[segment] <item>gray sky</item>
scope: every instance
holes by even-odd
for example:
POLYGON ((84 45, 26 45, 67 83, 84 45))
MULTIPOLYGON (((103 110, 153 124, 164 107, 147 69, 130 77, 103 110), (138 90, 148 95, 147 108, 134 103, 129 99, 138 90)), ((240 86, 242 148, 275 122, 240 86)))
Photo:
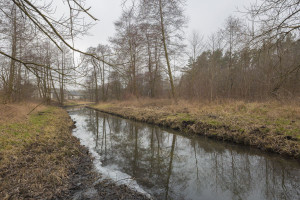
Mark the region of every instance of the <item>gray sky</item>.
MULTIPOLYGON (((189 19, 188 27, 187 32, 187 38, 194 30, 205 36, 207 36, 221 28, 224 23, 225 19, 230 15, 242 15, 236 12, 238 9, 243 10, 244 8, 249 6, 251 2, 255 2, 255 0, 187 0, 187 5, 185 14, 189 19)), ((108 38, 114 35, 114 23, 120 16, 122 11, 121 4, 121 0, 86 0, 87 6, 91 6, 91 12, 94 16, 100 20, 90 31, 91 36, 86 36, 76 40, 76 47, 84 50, 91 46, 95 46, 100 43, 103 44, 108 44, 108 38)))

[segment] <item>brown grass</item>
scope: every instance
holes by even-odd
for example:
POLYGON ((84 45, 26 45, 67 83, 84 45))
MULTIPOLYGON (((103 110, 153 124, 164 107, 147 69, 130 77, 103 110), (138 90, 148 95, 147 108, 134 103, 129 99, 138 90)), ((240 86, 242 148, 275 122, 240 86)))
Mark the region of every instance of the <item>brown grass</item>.
MULTIPOLYGON (((6 123, 6 122, 10 123, 17 122, 21 122, 27 120, 29 116, 28 117, 28 113, 32 111, 38 104, 37 103, 27 102, 22 102, 24 103, 12 104, 0 104, 0 125, 6 123)), ((45 106, 41 105, 36 108, 33 113, 35 113, 45 109, 45 106)))
POLYGON ((170 127, 184 131, 192 132, 216 138, 254 146, 265 150, 272 151, 292 156, 300 157, 300 151, 299 146, 300 142, 300 102, 291 102, 287 104, 283 104, 279 102, 272 101, 266 102, 254 102, 248 103, 241 101, 198 102, 194 101, 179 100, 178 105, 167 99, 152 100, 150 99, 137 99, 128 101, 103 103, 92 107, 100 110, 133 119, 170 127))
POLYGON ((89 104, 92 104, 93 102, 78 100, 66 100, 68 101, 64 102, 64 106, 81 106, 89 104))

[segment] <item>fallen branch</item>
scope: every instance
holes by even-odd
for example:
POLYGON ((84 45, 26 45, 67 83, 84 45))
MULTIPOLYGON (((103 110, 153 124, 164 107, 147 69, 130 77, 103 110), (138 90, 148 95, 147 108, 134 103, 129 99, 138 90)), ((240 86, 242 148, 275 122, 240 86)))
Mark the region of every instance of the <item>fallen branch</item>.
POLYGON ((27 115, 30 115, 34 110, 45 102, 45 100, 43 101, 31 110, 27 115))

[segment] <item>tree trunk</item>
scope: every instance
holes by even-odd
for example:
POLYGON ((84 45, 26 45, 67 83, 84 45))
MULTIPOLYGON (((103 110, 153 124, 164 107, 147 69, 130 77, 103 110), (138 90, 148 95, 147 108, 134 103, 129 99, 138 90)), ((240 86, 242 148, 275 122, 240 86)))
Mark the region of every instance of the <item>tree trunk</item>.
MULTIPOLYGON (((6 97, 6 101, 10 102, 14 99, 12 99, 13 90, 15 75, 15 60, 11 59, 9 77, 8 84, 8 88, 6 97)), ((16 58, 17 39, 17 30, 16 7, 14 4, 13 8, 12 13, 13 11, 13 22, 12 26, 13 32, 12 36, 11 49, 12 50, 11 55, 12 58, 16 58)))
POLYGON ((105 86, 105 68, 104 57, 103 55, 102 67, 103 65, 102 72, 102 100, 105 101, 106 101, 105 86))
POLYGON ((64 103, 64 63, 65 65, 64 61, 65 62, 64 60, 65 56, 63 51, 62 53, 62 65, 61 74, 60 89, 60 104, 63 105, 64 103))
POLYGON ((95 81, 94 79, 95 83, 95 92, 94 90, 95 94, 95 102, 98 103, 99 102, 98 89, 97 73, 96 69, 97 71, 97 69, 95 65, 95 62, 94 64, 94 77, 95 81))
POLYGON ((164 22, 163 13, 162 4, 162 0, 159 0, 160 16, 161 21, 161 25, 162 39, 164 48, 165 56, 167 64, 168 70, 168 74, 171 87, 171 91, 172 97, 175 101, 176 102, 177 102, 175 94, 175 90, 174 85, 172 73, 169 59, 167 47, 166 42, 165 33, 164 22))
POLYGON ((148 63, 149 77, 150 93, 150 97, 153 98, 154 96, 153 78, 152 67, 151 51, 150 46, 149 36, 147 34, 147 45, 148 49, 147 47, 148 51, 148 63))

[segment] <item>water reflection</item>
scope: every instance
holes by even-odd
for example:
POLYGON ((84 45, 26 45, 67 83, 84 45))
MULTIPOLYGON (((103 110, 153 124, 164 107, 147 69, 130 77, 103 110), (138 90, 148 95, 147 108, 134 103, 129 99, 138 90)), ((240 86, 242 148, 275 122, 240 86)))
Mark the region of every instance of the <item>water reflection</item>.
POLYGON ((275 155, 270 155, 251 149, 234 145, 212 141, 203 137, 199 138, 187 138, 156 127, 114 117, 87 109, 70 111, 71 117, 75 120, 80 117, 84 117, 85 121, 77 124, 77 126, 82 126, 86 132, 93 132, 94 148, 101 157, 102 166, 120 171, 133 177, 142 188, 153 196, 158 199, 299 199, 300 193, 299 183, 300 181, 300 165, 295 161, 287 160, 275 155))

